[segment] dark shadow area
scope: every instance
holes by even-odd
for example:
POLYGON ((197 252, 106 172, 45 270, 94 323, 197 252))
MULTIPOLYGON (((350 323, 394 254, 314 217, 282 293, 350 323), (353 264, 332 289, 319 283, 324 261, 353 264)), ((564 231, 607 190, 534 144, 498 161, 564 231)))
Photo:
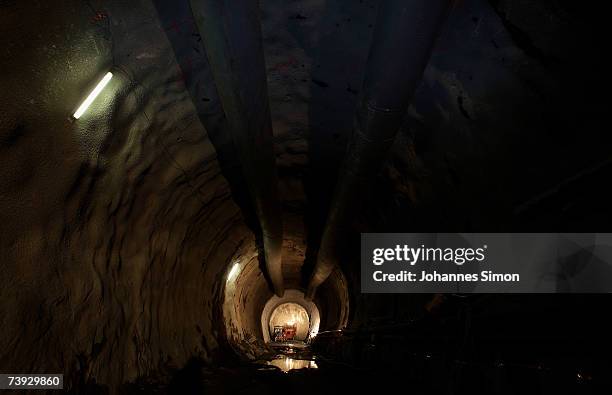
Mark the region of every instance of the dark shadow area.
POLYGON ((376 10, 377 0, 364 1, 354 4, 333 0, 325 3, 325 10, 317 28, 319 35, 318 46, 315 50, 310 89, 311 97, 308 117, 309 169, 303 180, 308 204, 305 219, 308 237, 306 257, 302 270, 307 280, 316 259, 316 255, 339 170, 345 153, 348 140, 352 132, 354 118, 359 92, 361 88, 376 10))
POLYGON ((260 232, 241 168, 240 162, 227 129, 227 122, 217 92, 200 35, 194 21, 189 1, 183 0, 170 3, 165 1, 154 1, 160 20, 168 39, 172 46, 176 60, 179 65, 181 79, 190 95, 200 120, 206 129, 208 135, 215 148, 218 160, 224 176, 230 185, 234 199, 241 208, 246 221, 256 234, 260 232))
POLYGON ((226 118, 216 88, 201 37, 194 20, 189 0, 182 0, 170 2, 158 0, 154 2, 160 21, 171 45, 180 68, 180 76, 185 88, 189 93, 200 120, 206 129, 207 135, 214 147, 221 170, 231 189, 233 199, 241 209, 245 221, 254 233, 260 253, 259 258, 261 271, 270 283, 264 260, 262 234, 239 158, 229 132, 226 118))

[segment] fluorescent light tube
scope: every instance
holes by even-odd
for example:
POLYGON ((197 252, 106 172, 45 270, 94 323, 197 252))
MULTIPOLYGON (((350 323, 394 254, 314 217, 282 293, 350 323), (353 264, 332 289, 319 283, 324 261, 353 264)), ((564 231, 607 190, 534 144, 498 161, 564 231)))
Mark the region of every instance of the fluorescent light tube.
POLYGON ((227 282, 229 282, 233 281, 238 274, 240 270, 240 266, 238 262, 236 262, 231 269, 227 277, 227 282))
POLYGON ((79 107, 73 116, 75 119, 79 119, 92 103, 101 92, 111 79, 113 74, 109 71, 96 86, 93 90, 87 97, 85 100, 79 107))

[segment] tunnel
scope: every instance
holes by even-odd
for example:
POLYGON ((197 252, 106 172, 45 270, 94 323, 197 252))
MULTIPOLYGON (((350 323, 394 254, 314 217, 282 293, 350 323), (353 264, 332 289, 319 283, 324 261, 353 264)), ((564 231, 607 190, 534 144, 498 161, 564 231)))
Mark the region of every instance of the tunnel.
POLYGON ((454 0, 239 0, 105 0, 0 1, 0 374, 63 374, 63 389, 68 394, 353 393, 404 391, 420 394, 594 394, 609 383, 609 294, 558 294, 362 293, 360 242, 363 234, 405 232, 609 232, 611 221, 612 140, 608 132, 604 61, 606 44, 603 12, 570 1, 454 0))

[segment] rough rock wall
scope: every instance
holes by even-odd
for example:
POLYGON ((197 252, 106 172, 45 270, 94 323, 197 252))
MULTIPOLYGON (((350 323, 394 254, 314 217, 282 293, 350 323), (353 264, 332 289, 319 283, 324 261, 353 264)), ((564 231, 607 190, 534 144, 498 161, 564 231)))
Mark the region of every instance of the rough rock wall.
POLYGON ((255 250, 251 254, 233 262, 232 265, 237 265, 235 269, 230 269, 224 278, 224 286, 223 315, 225 327, 225 336, 229 344, 240 357, 247 359, 256 359, 268 351, 264 344, 260 321, 261 309, 268 299, 273 295, 263 274, 259 267, 259 261, 255 250))
MULTIPOLYGON (((164 22, 150 1, 133 2, 57 1, 33 3, 1 2, 2 55, 0 138, 0 247, 2 275, 0 282, 1 339, 0 369, 17 372, 64 372, 70 386, 91 380, 112 386, 169 366, 181 367, 192 355, 209 359, 226 339, 238 351, 255 355, 261 335, 260 313, 271 294, 259 268, 254 237, 244 222, 217 163, 213 147, 198 118, 208 113, 193 103, 189 74, 200 71, 190 66, 189 56, 197 54, 198 46, 177 64, 177 52, 167 38, 178 32, 193 40, 188 15, 164 22), (86 113, 76 122, 69 118, 96 81, 110 68, 115 73, 111 82, 86 113), (225 287, 227 272, 233 262, 244 262, 246 269, 238 279, 235 294, 228 298, 225 287), (232 305, 234 316, 221 312, 224 303, 232 305)), ((300 37, 315 23, 298 18, 285 30, 287 15, 300 12, 301 2, 284 9, 273 3, 263 17, 271 89, 285 217, 285 272, 292 287, 298 287, 306 239, 302 220, 305 198, 301 179, 307 164, 306 121, 310 59, 314 40, 304 54, 300 37)), ((320 0, 305 5, 307 10, 321 9, 320 0)))
POLYGON ((18 3, 2 5, 2 79, 0 131, 0 268, 0 370, 6 372, 63 372, 71 385, 92 379, 110 385, 128 381, 166 365, 181 367, 190 356, 212 357, 223 326, 214 318, 222 297, 221 280, 229 263, 254 248, 254 238, 244 223, 216 161, 215 153, 197 117, 164 34, 149 2, 110 2, 100 11, 90 2, 56 1, 33 4, 18 3), (81 119, 70 122, 69 117, 96 80, 111 66, 116 76, 81 119))

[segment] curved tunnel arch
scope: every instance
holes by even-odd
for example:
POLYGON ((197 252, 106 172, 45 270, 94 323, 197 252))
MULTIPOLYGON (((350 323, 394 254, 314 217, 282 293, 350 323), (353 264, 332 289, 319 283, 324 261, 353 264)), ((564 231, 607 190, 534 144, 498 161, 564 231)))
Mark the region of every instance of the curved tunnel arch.
POLYGON ((287 302, 279 305, 274 309, 270 315, 268 327, 268 334, 276 341, 280 338, 287 341, 305 341, 310 338, 311 328, 313 333, 318 330, 319 319, 318 314, 318 310, 311 311, 311 315, 301 304, 287 302))
POLYGON ((242 255, 235 260, 226 269, 224 277, 222 310, 219 315, 222 319, 226 339, 232 349, 240 356, 248 358, 257 358, 268 351, 265 345, 271 341, 269 327, 271 315, 278 306, 287 303, 295 303, 303 307, 310 317, 308 336, 313 336, 320 331, 341 329, 347 325, 349 310, 348 289, 341 273, 336 273, 328 281, 314 301, 305 300, 303 291, 296 289, 287 289, 282 298, 273 294, 259 266, 256 253, 253 249, 249 254, 242 255))
POLYGON ((271 341, 271 335, 273 323, 272 320, 274 314, 278 308, 286 304, 296 304, 302 308, 307 315, 308 319, 305 337, 299 336, 299 340, 305 340, 309 337, 317 334, 320 326, 320 311, 315 303, 304 298, 304 293, 298 290, 287 290, 283 297, 279 297, 275 295, 270 298, 266 303, 261 314, 261 323, 263 338, 266 343, 271 341))

